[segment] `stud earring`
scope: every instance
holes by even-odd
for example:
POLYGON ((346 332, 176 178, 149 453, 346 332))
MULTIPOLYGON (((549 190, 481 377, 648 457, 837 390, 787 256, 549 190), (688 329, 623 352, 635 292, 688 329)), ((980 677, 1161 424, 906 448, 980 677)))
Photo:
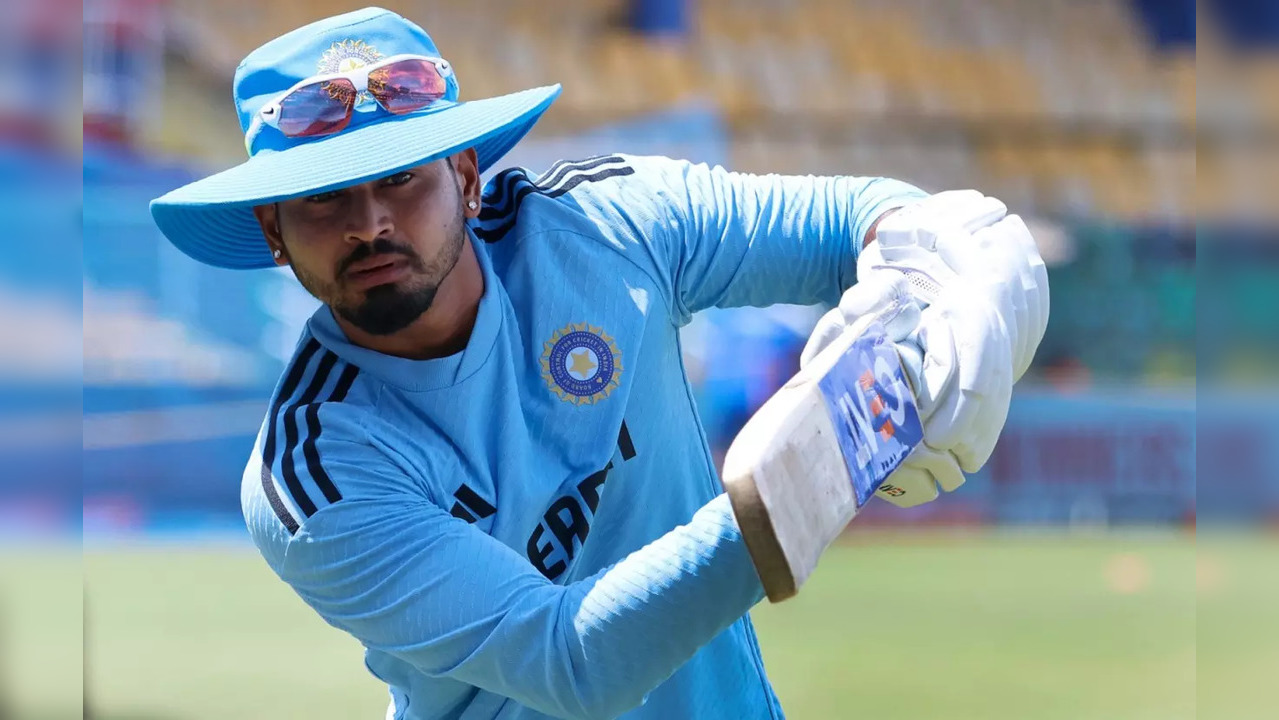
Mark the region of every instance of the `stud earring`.
POLYGON ((275 259, 279 259, 281 257, 282 253, 280 249, 275 249, 272 254, 275 259))
POLYGON ((474 200, 469 200, 467 203, 467 207, 472 210, 474 210, 478 207, 478 203, 474 200))

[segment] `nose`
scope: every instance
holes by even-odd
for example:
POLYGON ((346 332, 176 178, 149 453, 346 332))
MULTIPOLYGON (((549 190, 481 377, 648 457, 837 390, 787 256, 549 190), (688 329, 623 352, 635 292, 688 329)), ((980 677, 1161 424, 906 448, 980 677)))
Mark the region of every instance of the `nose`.
POLYGON ((388 206, 380 200, 377 194, 364 187, 352 188, 346 219, 345 239, 352 244, 371 242, 382 236, 391 234, 394 228, 392 215, 388 206))

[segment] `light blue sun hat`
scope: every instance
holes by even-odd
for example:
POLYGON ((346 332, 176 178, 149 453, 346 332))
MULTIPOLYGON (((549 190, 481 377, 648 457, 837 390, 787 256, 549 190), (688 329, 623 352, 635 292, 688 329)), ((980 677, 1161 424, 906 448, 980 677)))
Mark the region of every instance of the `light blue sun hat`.
POLYGON ((234 98, 250 159, 242 164, 171 191, 150 203, 151 214, 162 233, 179 249, 196 260, 219 267, 237 269, 268 268, 275 264, 251 208, 365 182, 474 147, 482 173, 495 163, 527 133, 560 93, 559 84, 486 99, 459 102, 457 80, 448 66, 445 96, 423 109, 398 116, 362 95, 346 128, 334 134, 310 138, 292 138, 262 120, 264 110, 305 79, 329 73, 343 72, 399 55, 441 57, 435 44, 422 28, 396 14, 376 7, 317 21, 273 40, 249 54, 237 69, 234 80, 234 98))

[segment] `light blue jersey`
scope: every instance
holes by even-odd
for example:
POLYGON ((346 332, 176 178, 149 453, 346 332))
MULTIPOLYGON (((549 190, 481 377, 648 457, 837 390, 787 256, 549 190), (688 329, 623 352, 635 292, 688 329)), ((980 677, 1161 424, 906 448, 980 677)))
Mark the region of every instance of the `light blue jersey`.
POLYGON ((393 718, 591 718, 741 720, 781 717, 747 612, 764 595, 716 474, 682 363, 678 330, 695 312, 713 306, 834 303, 854 281, 856 250, 876 217, 924 195, 914 187, 888 179, 751 176, 660 158, 610 156, 556 165, 537 180, 519 169, 503 172, 486 185, 482 214, 468 229, 486 281, 474 329, 464 352, 442 359, 413 362, 350 345, 326 307, 314 314, 279 385, 243 480, 242 501, 250 533, 273 570, 328 622, 362 641, 368 668, 391 687, 393 718))

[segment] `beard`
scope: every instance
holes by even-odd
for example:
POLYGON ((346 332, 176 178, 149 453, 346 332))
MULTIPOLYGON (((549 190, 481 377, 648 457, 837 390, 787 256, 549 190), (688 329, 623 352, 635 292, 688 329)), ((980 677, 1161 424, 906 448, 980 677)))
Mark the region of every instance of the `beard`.
POLYGON ((438 285, 417 283, 413 286, 402 288, 392 284, 370 288, 365 294, 363 302, 354 305, 345 303, 332 306, 333 311, 359 329, 373 336, 384 336, 393 334, 409 326, 430 308, 438 291, 438 285))
POLYGON ((342 262, 336 284, 318 282, 315 277, 295 266, 294 271, 299 281, 312 295, 331 308, 333 312, 365 333, 376 336, 391 335, 409 326, 429 310, 433 304, 441 284, 457 264, 465 244, 465 232, 460 212, 449 229, 447 242, 435 257, 427 261, 410 247, 384 238, 362 245, 342 262), (413 271, 409 278, 400 282, 372 287, 362 293, 346 293, 342 288, 343 271, 352 264, 367 258, 385 254, 399 255, 406 260, 413 271))

